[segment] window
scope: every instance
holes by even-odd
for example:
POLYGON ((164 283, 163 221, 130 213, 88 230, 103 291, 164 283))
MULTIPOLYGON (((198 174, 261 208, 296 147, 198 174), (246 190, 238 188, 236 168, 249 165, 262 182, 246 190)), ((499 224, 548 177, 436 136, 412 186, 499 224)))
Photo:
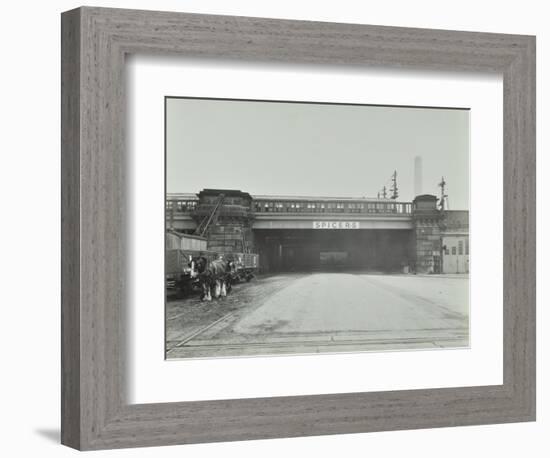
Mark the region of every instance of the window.
POLYGON ((463 241, 461 240, 459 241, 458 242, 458 253, 459 255, 463 255, 463 241))
POLYGON ((451 250, 452 255, 456 255, 456 247, 453 246, 451 250))
POLYGON ((469 238, 466 238, 465 243, 465 254, 468 255, 469 255, 469 238))

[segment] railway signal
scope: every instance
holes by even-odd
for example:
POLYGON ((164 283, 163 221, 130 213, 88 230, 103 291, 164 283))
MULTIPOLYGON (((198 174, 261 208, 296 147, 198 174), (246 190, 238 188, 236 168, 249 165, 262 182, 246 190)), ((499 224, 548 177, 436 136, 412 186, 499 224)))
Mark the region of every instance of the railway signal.
POLYGON ((440 199, 439 206, 440 210, 444 210, 445 208, 445 202, 447 199, 447 208, 448 206, 448 196, 449 195, 445 194, 445 190, 446 182, 443 176, 442 175, 441 181, 438 185, 441 189, 440 199))
POLYGON ((377 198, 380 199, 380 198, 387 199, 389 198, 395 200, 399 197, 397 182, 397 172, 395 169, 390 178, 377 194, 377 198), (387 185, 391 183, 389 190, 387 185), (390 197, 388 197, 388 190, 390 193, 390 197))
POLYGON ((392 186, 391 190, 392 196, 391 194, 391 199, 396 200, 398 196, 397 177, 397 173, 395 169, 394 172, 392 175, 392 186))

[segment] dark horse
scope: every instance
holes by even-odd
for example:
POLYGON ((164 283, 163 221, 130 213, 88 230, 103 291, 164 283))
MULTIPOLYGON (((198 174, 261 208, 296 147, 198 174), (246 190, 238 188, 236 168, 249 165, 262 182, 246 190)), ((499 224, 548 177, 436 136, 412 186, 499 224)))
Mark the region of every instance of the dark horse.
POLYGON ((202 291, 201 300, 212 301, 212 289, 214 292, 214 298, 225 297, 231 288, 230 275, 234 263, 226 261, 220 259, 209 261, 205 256, 198 256, 192 258, 189 264, 191 271, 191 278, 198 278, 202 291))

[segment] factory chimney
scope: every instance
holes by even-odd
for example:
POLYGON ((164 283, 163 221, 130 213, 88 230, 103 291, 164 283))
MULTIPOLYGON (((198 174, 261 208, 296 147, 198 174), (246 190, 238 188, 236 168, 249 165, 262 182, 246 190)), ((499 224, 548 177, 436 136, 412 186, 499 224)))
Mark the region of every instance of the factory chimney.
POLYGON ((422 194, 422 183, 423 179, 422 174, 422 156, 415 156, 414 161, 414 195, 415 197, 422 194))

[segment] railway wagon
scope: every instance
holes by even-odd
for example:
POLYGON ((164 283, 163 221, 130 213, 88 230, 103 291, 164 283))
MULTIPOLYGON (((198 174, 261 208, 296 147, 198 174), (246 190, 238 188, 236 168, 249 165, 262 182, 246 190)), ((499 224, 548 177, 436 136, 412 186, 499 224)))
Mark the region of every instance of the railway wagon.
MULTIPOLYGON (((217 252, 189 250, 172 249, 166 251, 165 266, 166 264, 166 292, 169 297, 177 296, 178 297, 200 291, 198 280, 197 278, 191 278, 191 269, 189 266, 191 259, 198 256, 204 256, 210 261, 220 258, 217 252)), ((224 253, 222 259, 233 262, 233 266, 229 273, 230 284, 236 284, 242 282, 248 282, 253 279, 257 271, 259 264, 259 255, 251 253, 224 253)))
POLYGON ((199 256, 203 256, 210 260, 216 259, 216 255, 210 252, 184 249, 167 249, 165 255, 165 261, 166 293, 168 297, 181 296, 191 293, 198 288, 198 279, 191 278, 191 269, 189 265, 191 258, 199 256))
MULTIPOLYGON (((207 243, 205 238, 191 235, 168 232, 166 240, 165 265, 166 293, 169 297, 186 295, 200 290, 198 280, 191 278, 191 270, 189 263, 193 257, 204 256, 210 261, 217 259, 220 254, 206 249, 207 243)), ((259 255, 252 253, 229 252, 222 255, 225 260, 233 262, 233 267, 229 273, 231 285, 244 281, 248 282, 254 277, 259 265, 259 255)))
POLYGON ((190 269, 188 265, 190 257, 195 256, 205 251, 207 247, 207 238, 199 236, 181 233, 171 230, 166 231, 165 246, 165 283, 167 296, 181 295, 193 291, 193 282, 190 275, 190 269))
POLYGON ((247 282, 254 278, 259 266, 259 255, 252 253, 240 253, 227 253, 222 256, 228 261, 232 261, 234 266, 231 272, 231 277, 232 283, 237 283, 243 281, 247 282))

